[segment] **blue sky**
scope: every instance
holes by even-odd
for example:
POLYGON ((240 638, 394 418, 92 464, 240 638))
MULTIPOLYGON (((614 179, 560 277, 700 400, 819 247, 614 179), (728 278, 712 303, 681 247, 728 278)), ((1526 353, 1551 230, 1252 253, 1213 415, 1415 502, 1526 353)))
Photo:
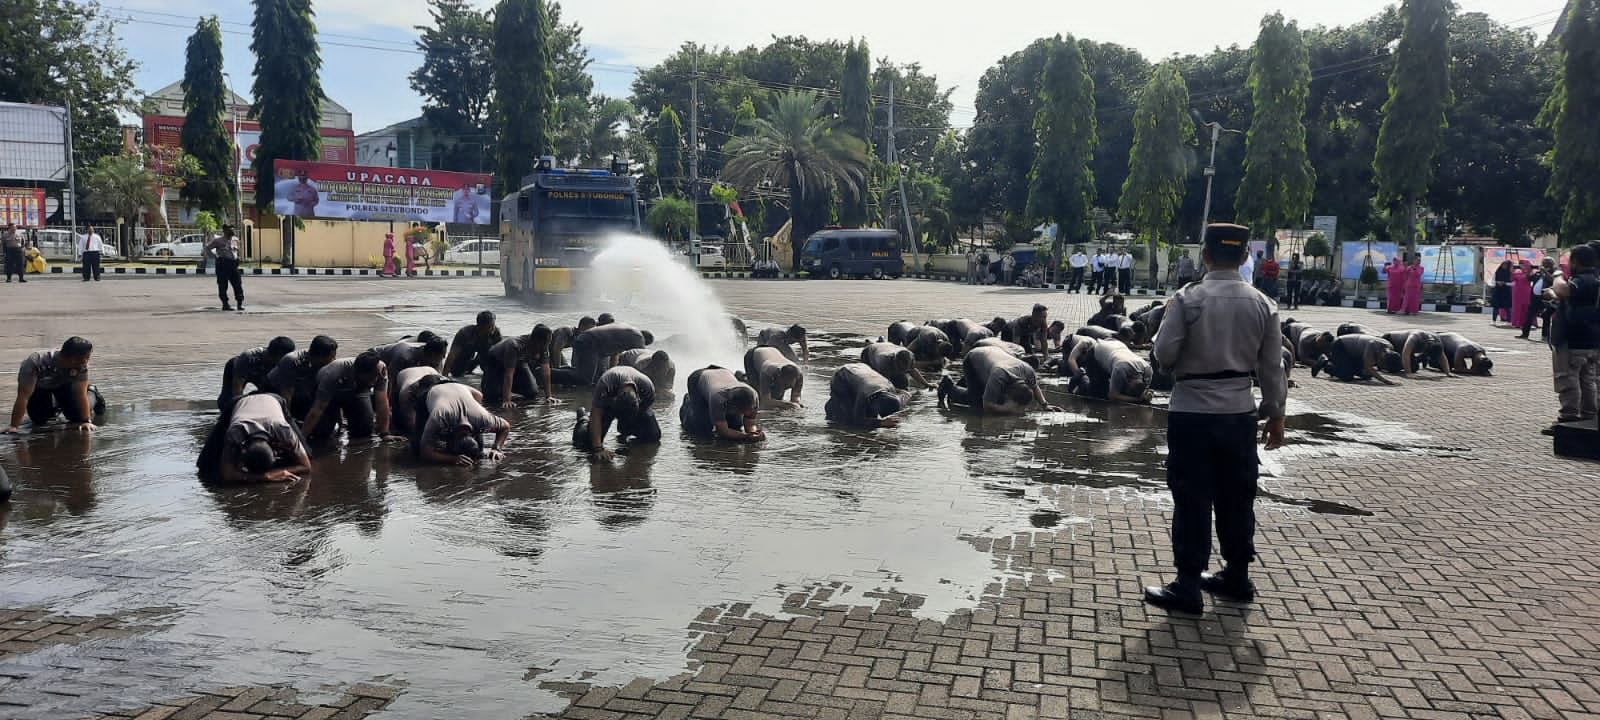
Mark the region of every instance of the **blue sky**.
MULTIPOLYGON (((1153 59, 1252 40, 1263 14, 1280 9, 1303 26, 1345 24, 1369 16, 1388 4, 1381 0, 1275 2, 1270 0, 1134 0, 1118 3, 1050 2, 1046 0, 988 0, 982 4, 899 0, 812 0, 807 3, 718 0, 679 3, 656 0, 571 0, 563 5, 563 18, 580 22, 595 63, 591 71, 598 91, 625 97, 635 68, 655 63, 686 41, 737 47, 764 43, 773 35, 797 34, 815 38, 866 38, 875 58, 887 56, 899 63, 918 62, 948 85, 956 85, 954 123, 970 124, 978 78, 997 59, 1044 35, 1064 33, 1132 46, 1153 59)), ((406 77, 419 63, 413 27, 428 19, 424 0, 314 0, 322 43, 324 92, 352 111, 357 134, 418 115, 421 99, 411 91, 406 77)), ((216 14, 222 22, 226 63, 235 90, 248 97, 254 58, 248 48, 252 8, 249 0, 104 0, 106 13, 125 20, 118 32, 126 49, 141 64, 136 81, 148 93, 181 79, 185 42, 200 14, 216 14)), ((1463 11, 1483 11, 1500 20, 1547 35, 1566 0, 1457 0, 1463 11)))

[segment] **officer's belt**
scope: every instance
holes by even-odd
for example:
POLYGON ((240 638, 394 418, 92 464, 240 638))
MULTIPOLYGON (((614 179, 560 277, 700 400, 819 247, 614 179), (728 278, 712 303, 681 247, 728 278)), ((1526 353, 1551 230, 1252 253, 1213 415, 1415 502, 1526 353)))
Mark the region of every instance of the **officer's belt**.
POLYGON ((1222 380, 1253 377, 1254 373, 1246 371, 1229 370, 1202 374, 1186 374, 1176 379, 1177 382, 1222 380))

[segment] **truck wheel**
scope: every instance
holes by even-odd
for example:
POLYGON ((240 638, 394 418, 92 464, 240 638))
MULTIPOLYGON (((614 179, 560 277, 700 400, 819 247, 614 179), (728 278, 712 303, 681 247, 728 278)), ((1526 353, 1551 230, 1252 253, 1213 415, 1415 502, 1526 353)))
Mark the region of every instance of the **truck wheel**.
POLYGON ((882 266, 874 266, 872 270, 871 277, 876 280, 882 280, 884 277, 884 272, 882 266))
POLYGON ((831 266, 828 271, 828 275, 829 279, 838 280, 843 277, 843 273, 841 267, 836 264, 831 266))

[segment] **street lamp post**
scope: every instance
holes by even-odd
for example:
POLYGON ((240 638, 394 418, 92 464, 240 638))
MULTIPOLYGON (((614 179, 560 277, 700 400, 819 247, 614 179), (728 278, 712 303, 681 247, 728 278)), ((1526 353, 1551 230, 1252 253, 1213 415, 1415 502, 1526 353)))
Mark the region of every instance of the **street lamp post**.
POLYGON ((1224 131, 1241 135, 1241 131, 1225 128, 1218 122, 1207 122, 1202 125, 1212 128, 1211 138, 1210 159, 1204 171, 1207 181, 1205 200, 1201 227, 1198 239, 1200 243, 1204 243, 1206 227, 1209 223, 1209 216, 1213 193, 1213 184, 1216 171, 1216 152, 1220 134, 1224 131))
MULTIPOLYGON (((392 139, 387 145, 385 152, 388 166, 392 168, 396 166, 397 154, 397 148, 392 139)), ((394 230, 394 223, 392 219, 388 222, 388 230, 391 234, 394 230)), ((405 241, 409 244, 409 238, 405 241)))

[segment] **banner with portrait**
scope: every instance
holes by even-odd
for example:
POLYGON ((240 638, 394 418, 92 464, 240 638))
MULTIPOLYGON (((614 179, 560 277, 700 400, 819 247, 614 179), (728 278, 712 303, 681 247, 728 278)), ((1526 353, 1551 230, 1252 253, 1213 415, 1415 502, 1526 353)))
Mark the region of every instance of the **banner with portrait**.
POLYGON ((276 214, 304 218, 453 223, 483 225, 493 224, 490 215, 490 175, 399 168, 355 166, 313 162, 279 160, 274 163, 274 202, 276 214))

